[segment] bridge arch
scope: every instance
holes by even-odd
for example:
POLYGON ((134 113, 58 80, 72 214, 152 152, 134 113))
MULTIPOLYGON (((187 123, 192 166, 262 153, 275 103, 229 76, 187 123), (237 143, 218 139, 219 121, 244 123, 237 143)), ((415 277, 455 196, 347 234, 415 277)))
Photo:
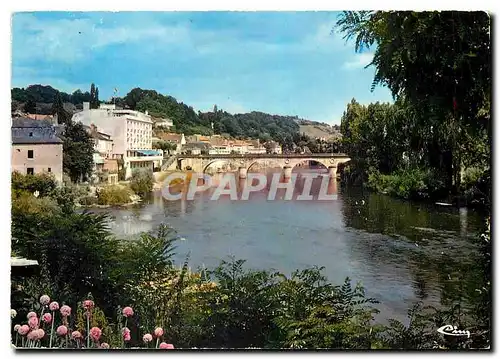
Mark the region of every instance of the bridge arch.
POLYGON ((207 173, 207 169, 209 169, 214 163, 221 162, 225 164, 234 165, 234 161, 230 160, 232 159, 228 159, 218 158, 220 159, 215 159, 211 161, 210 161, 205 165, 203 165, 203 168, 202 173, 207 173))
POLYGON ((313 161, 322 164, 327 170, 329 167, 333 167, 337 165, 336 159, 318 158, 313 156, 309 158, 294 159, 289 161, 289 162, 290 163, 285 165, 288 166, 292 168, 292 169, 296 167, 299 164, 308 161, 313 161))
POLYGON ((247 168, 247 172, 249 172, 252 167, 259 164, 262 164, 262 162, 270 162, 276 168, 283 168, 283 166, 279 161, 272 159, 256 159, 251 161, 247 168))

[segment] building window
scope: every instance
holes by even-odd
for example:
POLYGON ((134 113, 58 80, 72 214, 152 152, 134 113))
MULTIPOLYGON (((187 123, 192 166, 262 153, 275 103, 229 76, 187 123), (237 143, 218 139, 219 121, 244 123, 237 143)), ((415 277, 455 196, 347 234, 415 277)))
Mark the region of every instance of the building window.
POLYGON ((34 168, 27 168, 27 175, 33 175, 34 173, 34 168))
POLYGON ((34 157, 34 151, 32 150, 28 150, 28 158, 33 159, 34 157))
POLYGON ((51 172, 51 168, 49 166, 48 170, 49 174, 51 172))

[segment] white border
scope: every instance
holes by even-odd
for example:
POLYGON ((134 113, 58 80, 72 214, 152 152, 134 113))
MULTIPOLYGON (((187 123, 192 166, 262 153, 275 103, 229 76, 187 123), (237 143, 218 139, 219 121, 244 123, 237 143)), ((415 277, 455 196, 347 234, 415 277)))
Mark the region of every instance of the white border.
MULTIPOLYGON (((10 270, 10 199, 10 105, 11 47, 10 16, 13 11, 40 11, 44 10, 101 11, 120 11, 155 10, 159 11, 176 10, 180 11, 197 10, 262 10, 345 10, 342 2, 310 0, 298 2, 288 1, 255 0, 240 4, 230 0, 221 0, 201 1, 185 0, 178 2, 151 0, 143 0, 139 2, 128 2, 115 0, 104 2, 95 0, 90 0, 79 2, 71 2, 59 0, 46 0, 42 2, 34 0, 13 2, 1 1, 0 23, 1 29, 2 63, 1 70, 2 82, 0 103, 3 117, 0 121, 2 127, 0 131, 2 151, 0 153, 1 164, 5 175, 1 176, 0 185, 1 197, 1 214, 2 242, 1 279, 5 294, 0 297, 2 310, 5 319, 0 326, 2 344, 0 347, 8 357, 15 354, 10 348, 10 337, 7 325, 10 306, 9 302, 10 282, 9 276, 10 270)), ((373 1, 359 0, 352 0, 348 2, 348 10, 370 9, 391 10, 401 10, 405 9, 418 10, 488 10, 495 13, 498 2, 479 0, 470 2, 423 0, 412 2, 404 2, 400 0, 373 1)), ((499 138, 500 125, 496 125, 494 138, 499 138)), ((499 168, 500 155, 495 158, 494 169, 499 168)), ((500 103, 497 95, 494 91, 495 109, 500 103)), ((492 229, 496 229, 496 215, 492 220, 492 229)), ((498 345, 498 334, 494 331, 495 337, 493 342, 498 345)), ((496 33, 494 48, 498 48, 498 37, 496 33)), ((33 357, 38 354, 23 354, 27 357, 33 357)), ((92 356, 102 356, 106 354, 93 353, 92 356)), ((347 355, 336 352, 328 355, 347 355)), ((439 354, 423 353, 418 355, 435 355, 439 354)), ((218 353, 203 353, 207 355, 218 355, 218 353)), ((270 355, 268 354, 252 353, 251 355, 270 355)), ((497 314, 493 323, 497 323, 497 314)), ((349 354, 359 356, 366 354, 349 354)), ((496 265, 494 279, 497 273, 496 265)), ((495 200, 497 195, 495 190, 495 200)))

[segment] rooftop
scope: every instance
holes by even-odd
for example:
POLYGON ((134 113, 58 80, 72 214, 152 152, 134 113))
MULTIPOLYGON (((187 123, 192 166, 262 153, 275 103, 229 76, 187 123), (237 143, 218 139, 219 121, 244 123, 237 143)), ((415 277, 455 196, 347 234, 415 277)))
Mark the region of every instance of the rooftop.
POLYGON ((62 144, 63 141, 57 136, 55 127, 49 122, 45 120, 35 120, 28 118, 23 118, 21 117, 12 119, 11 136, 12 134, 12 144, 62 144))

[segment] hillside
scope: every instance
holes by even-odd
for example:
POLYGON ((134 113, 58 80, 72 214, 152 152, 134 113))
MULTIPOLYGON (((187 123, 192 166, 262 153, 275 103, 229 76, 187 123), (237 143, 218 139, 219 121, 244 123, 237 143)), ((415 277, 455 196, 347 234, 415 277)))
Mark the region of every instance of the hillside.
MULTIPOLYGON (((154 90, 134 88, 125 97, 117 97, 112 100, 117 106, 143 112, 148 111, 153 118, 168 118, 172 120, 174 125, 171 131, 187 135, 198 134, 206 135, 221 134, 243 139, 247 138, 258 139, 265 141, 274 140, 283 145, 285 149, 292 149, 300 140, 302 132, 311 137, 332 137, 335 132, 333 127, 321 123, 310 121, 293 116, 273 115, 256 111, 240 114, 232 114, 214 106, 213 111, 204 112, 196 111, 190 106, 179 101, 171 96, 161 94, 154 90)), ((90 102, 91 93, 78 90, 70 94, 59 91, 50 86, 32 85, 25 88, 15 88, 11 89, 12 103, 12 110, 27 108, 25 104, 30 103, 33 111, 42 114, 50 114, 52 103, 59 92, 65 109, 70 115, 82 107, 82 102, 90 102)))
POLYGON ((337 124, 332 126, 325 123, 304 120, 299 122, 299 130, 301 134, 305 134, 306 136, 314 138, 324 138, 328 139, 340 137, 340 128, 337 124))

